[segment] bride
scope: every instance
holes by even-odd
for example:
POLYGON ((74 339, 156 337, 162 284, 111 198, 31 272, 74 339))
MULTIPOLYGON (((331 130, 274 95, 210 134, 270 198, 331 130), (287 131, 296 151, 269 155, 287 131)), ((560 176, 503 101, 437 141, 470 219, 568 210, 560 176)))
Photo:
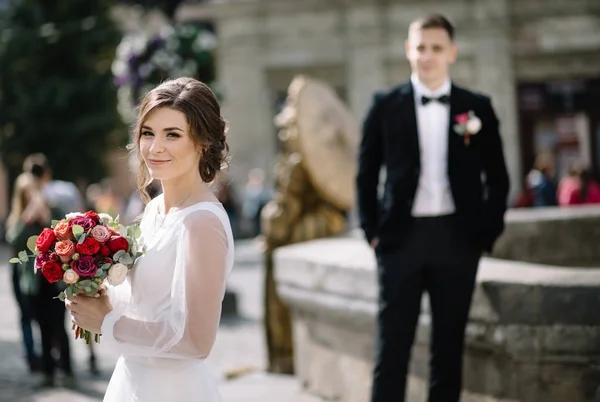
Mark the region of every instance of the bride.
POLYGON ((104 402, 160 402, 176 400, 213 402, 220 401, 217 385, 204 363, 212 348, 219 323, 226 278, 233 266, 234 245, 231 228, 225 211, 208 186, 220 170, 228 147, 225 140, 226 124, 220 113, 220 107, 212 91, 205 84, 190 78, 179 78, 161 84, 146 95, 140 106, 134 145, 140 157, 139 187, 147 202, 141 224, 146 251, 131 271, 126 283, 109 289, 98 298, 76 296, 67 300, 73 323, 92 332, 102 334, 102 341, 118 349, 121 353, 104 398, 104 402), (150 201, 145 189, 153 178, 162 182, 163 194, 150 201))

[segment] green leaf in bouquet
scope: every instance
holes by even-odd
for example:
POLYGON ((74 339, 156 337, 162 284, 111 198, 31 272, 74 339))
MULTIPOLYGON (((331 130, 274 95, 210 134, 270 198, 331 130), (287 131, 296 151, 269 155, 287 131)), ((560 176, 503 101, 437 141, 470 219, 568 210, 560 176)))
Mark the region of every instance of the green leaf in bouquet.
POLYGON ((98 269, 98 270, 95 275, 95 277, 101 277, 103 275, 104 271, 103 269, 98 269))
POLYGON ((26 251, 20 251, 18 254, 19 259, 23 262, 27 262, 29 258, 26 251))
POLYGON ((87 279, 85 280, 83 280, 78 283, 78 284, 80 287, 84 287, 91 286, 89 285, 93 282, 91 280, 87 279))
POLYGON ((94 282, 92 282, 91 287, 92 288, 97 291, 100 290, 100 285, 98 283, 94 282))
POLYGON ((51 223, 52 228, 54 228, 59 221, 60 220, 52 220, 51 223))
POLYGON ((110 263, 106 263, 100 266, 100 270, 108 270, 110 268, 111 264, 110 263))
POLYGON ((73 297, 74 293, 74 290, 75 286, 73 285, 68 287, 67 286, 66 292, 66 296, 69 297, 73 297))
POLYGON ((113 259, 115 261, 119 261, 120 257, 127 253, 123 250, 119 250, 114 254, 113 259))
POLYGON ((65 292, 60 292, 58 296, 59 300, 63 302, 64 302, 67 296, 66 296, 65 292))
POLYGON ((125 226, 121 225, 119 225, 119 233, 121 236, 126 238, 127 236, 127 228, 125 226))
POLYGON ((86 239, 86 235, 84 234, 80 234, 78 238, 78 244, 82 244, 85 240, 86 239))
POLYGON ((84 290, 86 293, 86 295, 91 296, 93 295, 92 290, 93 289, 89 286, 86 286, 84 289, 84 290))
POLYGON ((20 259, 15 257, 16 258, 11 258, 9 261, 9 263, 13 264, 18 263, 19 263, 20 265, 21 261, 20 259))
POLYGON ((136 240, 140 238, 142 234, 142 233, 141 229, 139 225, 135 225, 134 229, 134 233, 133 235, 136 240))
POLYGON ((27 248, 34 253, 36 252, 36 241, 38 237, 37 234, 36 236, 32 236, 28 238, 27 243, 27 248))
POLYGON ((133 263, 133 258, 127 253, 126 253, 120 257, 118 261, 123 264, 125 265, 129 265, 133 263))
POLYGON ((84 233, 84 229, 82 226, 78 225, 73 225, 72 228, 73 235, 76 237, 84 233))

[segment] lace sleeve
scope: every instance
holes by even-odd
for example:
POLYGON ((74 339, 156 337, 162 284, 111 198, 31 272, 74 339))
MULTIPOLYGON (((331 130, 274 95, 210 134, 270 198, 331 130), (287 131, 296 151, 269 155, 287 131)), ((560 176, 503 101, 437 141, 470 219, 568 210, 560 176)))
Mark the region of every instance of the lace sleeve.
POLYGON ((141 321, 128 316, 126 311, 116 308, 107 315, 102 326, 103 341, 116 345, 124 354, 131 355, 153 357, 194 358, 203 359, 209 355, 216 336, 221 313, 221 305, 225 289, 225 282, 230 262, 228 257, 229 247, 228 235, 220 219, 215 213, 205 210, 190 212, 184 219, 177 247, 177 254, 169 307, 153 321, 141 321))

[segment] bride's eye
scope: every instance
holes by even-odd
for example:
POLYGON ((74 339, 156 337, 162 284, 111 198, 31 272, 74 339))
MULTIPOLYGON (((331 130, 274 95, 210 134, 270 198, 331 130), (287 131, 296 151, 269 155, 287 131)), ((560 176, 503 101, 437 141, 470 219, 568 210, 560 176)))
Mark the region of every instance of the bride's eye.
POLYGON ((169 132, 167 135, 167 137, 176 138, 180 138, 181 136, 180 134, 173 132, 169 132))
POLYGON ((141 134, 142 137, 152 136, 153 134, 152 132, 148 131, 143 131, 141 134))

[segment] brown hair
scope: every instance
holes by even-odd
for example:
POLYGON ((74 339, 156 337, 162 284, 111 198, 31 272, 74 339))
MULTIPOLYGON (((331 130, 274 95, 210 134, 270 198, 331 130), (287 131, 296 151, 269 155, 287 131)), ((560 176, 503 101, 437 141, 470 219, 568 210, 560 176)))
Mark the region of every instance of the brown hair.
POLYGON ((22 214, 29 202, 28 198, 29 194, 36 184, 34 176, 28 172, 23 172, 15 180, 10 213, 7 219, 5 227, 7 232, 12 230, 17 224, 22 214))
POLYGON ((454 33, 455 29, 451 22, 442 14, 431 14, 412 21, 409 27, 409 33, 413 30, 417 30, 432 29, 436 28, 443 29, 447 32, 451 40, 455 39, 454 38, 454 33))
POLYGON ((176 79, 165 81, 146 94, 139 107, 138 116, 134 131, 134 142, 129 148, 138 152, 139 168, 137 184, 143 201, 147 203, 151 199, 146 189, 152 180, 148 170, 139 152, 139 145, 143 123, 154 110, 165 107, 180 111, 185 115, 190 128, 190 134, 193 142, 200 146, 202 152, 198 168, 202 180, 207 183, 212 182, 218 173, 226 167, 229 147, 226 141, 227 124, 221 115, 221 108, 212 90, 205 84, 193 78, 183 77, 176 79))
POLYGON ((42 179, 45 174, 53 172, 45 155, 41 153, 35 153, 27 156, 23 163, 23 171, 31 173, 34 177, 38 179, 42 179))
POLYGON ((534 163, 534 169, 539 171, 545 174, 548 174, 550 169, 554 167, 554 157, 551 153, 547 152, 543 152, 536 155, 534 163))

